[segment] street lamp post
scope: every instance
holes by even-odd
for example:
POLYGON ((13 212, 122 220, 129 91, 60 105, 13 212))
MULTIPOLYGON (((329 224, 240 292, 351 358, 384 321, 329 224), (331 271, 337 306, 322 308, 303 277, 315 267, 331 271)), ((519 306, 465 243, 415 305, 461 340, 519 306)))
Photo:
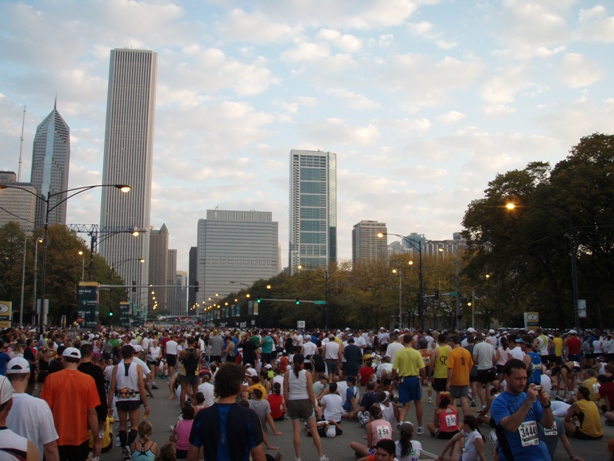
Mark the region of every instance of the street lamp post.
POLYGON ((403 240, 407 241, 409 245, 418 252, 419 256, 419 298, 418 309, 420 329, 424 331, 424 286, 423 273, 422 250, 422 242, 418 240, 398 234, 392 233, 383 233, 381 232, 377 234, 380 239, 385 235, 393 235, 399 237, 403 240))
MULTIPOLYGON (((38 259, 38 244, 43 243, 43 239, 39 237, 35 242, 35 253, 34 266, 33 289, 33 305, 32 310, 36 311, 38 307, 37 304, 37 277, 38 273, 37 269, 38 259)), ((24 319, 19 319, 22 320, 24 319)))
POLYGON ((129 192, 131 187, 127 185, 115 184, 107 184, 84 186, 53 193, 49 190, 46 197, 22 187, 5 184, 0 184, 0 190, 8 188, 22 190, 34 196, 45 203, 45 212, 43 228, 43 252, 41 274, 41 303, 39 311, 39 334, 44 335, 44 318, 46 286, 46 268, 47 260, 48 238, 49 217, 51 212, 63 203, 75 196, 95 188, 108 187, 113 187, 118 189, 125 193, 129 192), (61 197, 67 194, 69 194, 59 200, 51 207, 51 200, 57 197, 61 197))

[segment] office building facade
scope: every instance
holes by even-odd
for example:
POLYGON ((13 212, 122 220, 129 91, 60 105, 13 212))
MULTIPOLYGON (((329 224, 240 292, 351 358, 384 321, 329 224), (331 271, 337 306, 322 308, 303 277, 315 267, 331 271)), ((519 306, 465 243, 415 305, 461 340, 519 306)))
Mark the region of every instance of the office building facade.
MULTIPOLYGON (((58 111, 56 100, 53 110, 38 126, 34 137, 32 158, 31 183, 37 189, 38 193, 46 197, 50 194, 55 194, 68 190, 70 154, 70 129, 58 111)), ((50 198, 50 208, 56 207, 49 214, 49 224, 66 224, 66 214, 67 202, 59 203, 66 199, 66 194, 62 193, 50 198)), ((45 218, 45 202, 38 201, 35 221, 36 227, 43 227, 45 218)))
MULTIPOLYGON (((267 279, 278 274, 278 223, 272 220, 272 212, 259 211, 207 210, 207 218, 199 220, 197 242, 198 265, 197 270, 199 290, 196 294, 197 302, 205 301, 208 306, 217 298, 221 298, 232 292, 237 292, 259 279, 267 279)), ((203 307, 201 303, 200 314, 203 307)))
POLYGON ((363 220, 353 226, 352 235, 352 259, 354 266, 360 260, 368 261, 375 260, 386 257, 388 253, 387 248, 387 228, 385 223, 371 220, 363 220), (378 237, 378 233, 384 234, 382 238, 378 237))
POLYGON ((23 230, 31 231, 34 227, 38 201, 36 197, 37 189, 30 183, 16 182, 16 174, 11 171, 0 171, 0 184, 4 183, 8 185, 18 187, 25 190, 6 188, 0 191, 0 227, 5 225, 10 222, 17 222, 23 230))
MULTIPOLYGON (((197 247, 191 247, 189 251, 188 274, 189 283, 188 284, 188 306, 190 309, 195 306, 197 300, 196 296, 197 292, 196 289, 196 285, 198 281, 198 274, 197 270, 198 264, 198 251, 197 247)), ((200 315, 202 312, 195 312, 191 314, 196 314, 200 315)))
POLYGON ((169 238, 169 231, 164 223, 159 230, 150 229, 149 234, 149 255, 147 260, 149 267, 149 284, 152 289, 148 289, 149 293, 149 302, 150 308, 154 303, 154 295, 157 302, 157 309, 165 310, 168 308, 167 303, 167 288, 164 286, 168 284, 169 272, 168 274, 169 238))
POLYGON ((290 179, 289 268, 290 274, 294 274, 300 266, 307 269, 320 267, 327 268, 329 263, 337 261, 337 209, 336 154, 322 151, 290 150, 290 179))
MULTIPOLYGON (((125 184, 131 186, 130 193, 124 194, 112 187, 102 188, 101 216, 100 221, 101 226, 121 229, 133 227, 149 230, 150 222, 153 147, 157 68, 157 55, 153 51, 130 49, 116 49, 111 51, 103 164, 103 184, 125 184)), ((99 251, 110 265, 120 260, 130 260, 118 267, 118 273, 127 282, 136 281, 139 286, 146 287, 149 282, 149 264, 140 264, 137 260, 149 254, 149 233, 142 233, 137 238, 125 233, 119 233, 100 243, 99 251)), ((147 302, 146 290, 139 290, 141 302, 147 302)))
POLYGON ((178 300, 175 289, 176 283, 177 261, 177 249, 169 249, 167 259, 167 267, 166 292, 166 302, 168 311, 173 315, 178 314, 178 308, 177 304, 178 300))

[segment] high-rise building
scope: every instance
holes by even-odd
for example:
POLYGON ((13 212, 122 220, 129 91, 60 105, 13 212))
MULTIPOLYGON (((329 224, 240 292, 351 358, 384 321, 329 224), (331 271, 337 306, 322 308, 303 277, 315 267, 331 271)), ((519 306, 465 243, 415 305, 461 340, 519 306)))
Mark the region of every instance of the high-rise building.
POLYGON ((16 222, 25 230, 30 230, 34 228, 37 203, 38 201, 36 197, 37 189, 30 183, 16 182, 16 174, 11 171, 0 171, 0 183, 4 183, 11 186, 15 186, 25 190, 6 188, 0 191, 0 227, 12 221, 16 222), (27 189, 30 193, 26 192, 27 189))
POLYGON ((176 312, 171 312, 171 314, 176 315, 184 316, 189 314, 187 303, 187 291, 188 273, 185 271, 177 271, 176 274, 174 294, 174 298, 173 303, 176 307, 176 312))
MULTIPOLYGON (((198 279, 198 274, 197 270, 198 264, 198 256, 197 247, 191 247, 189 251, 189 272, 188 305, 190 309, 196 304, 197 300, 196 293, 197 295, 196 286, 198 279)), ((196 313, 196 315, 200 315, 202 311, 196 313)))
POLYGON ((175 315, 179 315, 177 303, 178 303, 177 293, 174 287, 176 286, 177 258, 177 249, 168 249, 167 266, 166 293, 166 304, 170 314, 175 315))
POLYGON ((149 293, 149 305, 153 307, 154 295, 157 302, 157 309, 165 310, 168 308, 167 301, 167 291, 166 286, 169 278, 168 265, 169 248, 168 250, 169 236, 167 227, 164 223, 159 230, 150 229, 149 234, 149 256, 148 260, 149 270, 149 285, 153 285, 149 293))
MULTIPOLYGON (((57 110, 57 100, 53 110, 38 126, 34 138, 32 159, 31 182, 41 195, 47 197, 49 193, 54 194, 68 190, 69 165, 70 161, 70 128, 57 110)), ((49 224, 66 224, 66 211, 67 201, 61 202, 66 199, 66 194, 62 193, 51 198, 49 202, 50 208, 56 207, 49 214, 49 224)), ((45 203, 39 200, 37 205, 36 218, 36 227, 42 227, 45 219, 45 203)))
POLYGON ((290 192, 289 265, 290 274, 295 273, 299 265, 305 268, 327 267, 330 262, 337 261, 337 207, 336 154, 327 152, 298 150, 290 150, 290 192))
MULTIPOLYGON (((131 186, 130 193, 124 194, 112 187, 102 188, 102 196, 100 226, 105 227, 129 228, 134 227, 149 230, 150 220, 155 103, 156 93, 157 55, 153 51, 130 49, 116 49, 111 51, 108 89, 103 168, 103 184, 125 184, 131 186)), ((149 254, 149 233, 143 233, 136 238, 128 234, 118 234, 108 238, 99 245, 100 253, 111 264, 127 259, 118 269, 118 273, 127 282, 134 281, 142 287, 149 283, 149 264, 142 264, 137 261, 149 254)))
POLYGON ((353 264, 355 264, 360 260, 375 260, 381 258, 386 257, 388 253, 387 248, 387 228, 385 223, 371 220, 364 220, 354 225, 352 232, 352 256, 353 264), (378 233, 384 233, 383 237, 378 237, 378 233))
POLYGON ((199 219, 197 241, 199 293, 196 293, 197 302, 212 300, 240 290, 260 279, 267 279, 278 274, 278 223, 272 220, 272 212, 221 210, 207 210, 207 219, 199 219))

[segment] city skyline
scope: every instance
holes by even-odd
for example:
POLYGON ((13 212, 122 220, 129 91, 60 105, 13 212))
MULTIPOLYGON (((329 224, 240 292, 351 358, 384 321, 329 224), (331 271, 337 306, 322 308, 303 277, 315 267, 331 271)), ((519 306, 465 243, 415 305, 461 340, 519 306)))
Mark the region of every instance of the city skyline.
MULTIPOLYGON (((444 240, 461 229, 461 220, 471 200, 479 199, 495 176, 533 161, 560 162, 583 135, 611 132, 614 125, 611 46, 614 41, 614 5, 597 1, 552 1, 456 2, 449 0, 403 0, 396 2, 358 0, 267 2, 260 1, 194 2, 82 2, 62 0, 53 4, 34 0, 0 4, 0 56, 4 65, 0 78, 0 169, 18 171, 23 109, 26 105, 22 172, 31 169, 30 153, 36 128, 44 119, 55 101, 71 130, 70 188, 101 183, 110 49, 151 49, 159 55, 151 211, 151 222, 157 229, 165 222, 171 231, 169 246, 178 249, 178 268, 187 269, 189 247, 196 245, 198 220, 211 208, 271 210, 278 222, 283 266, 288 264, 289 209, 288 152, 291 148, 338 153, 338 261, 351 260, 351 226, 364 219, 386 222, 391 234, 415 232, 444 240)), ((67 205, 68 223, 99 223, 101 189, 72 198, 67 205)))

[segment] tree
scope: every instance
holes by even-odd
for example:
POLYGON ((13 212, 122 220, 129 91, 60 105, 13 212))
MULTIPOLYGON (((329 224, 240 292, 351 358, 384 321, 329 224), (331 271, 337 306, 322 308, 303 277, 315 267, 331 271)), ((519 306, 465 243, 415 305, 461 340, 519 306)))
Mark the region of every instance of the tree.
POLYGON ((483 273, 490 273, 489 292, 499 303, 499 319, 508 324, 518 324, 524 311, 539 311, 543 325, 564 327, 574 324, 575 312, 573 288, 573 274, 577 275, 579 299, 587 299, 589 312, 605 320, 605 306, 611 306, 613 245, 614 241, 613 213, 614 181, 609 177, 614 171, 614 137, 600 134, 595 134, 581 139, 580 143, 572 148, 568 157, 551 169, 548 164, 539 162, 530 163, 524 170, 516 170, 497 175, 486 190, 485 198, 473 201, 469 206, 463 220, 463 234, 469 243, 472 258, 466 270, 468 276, 474 278, 483 273), (518 205, 512 210, 505 209, 506 201, 518 205))

